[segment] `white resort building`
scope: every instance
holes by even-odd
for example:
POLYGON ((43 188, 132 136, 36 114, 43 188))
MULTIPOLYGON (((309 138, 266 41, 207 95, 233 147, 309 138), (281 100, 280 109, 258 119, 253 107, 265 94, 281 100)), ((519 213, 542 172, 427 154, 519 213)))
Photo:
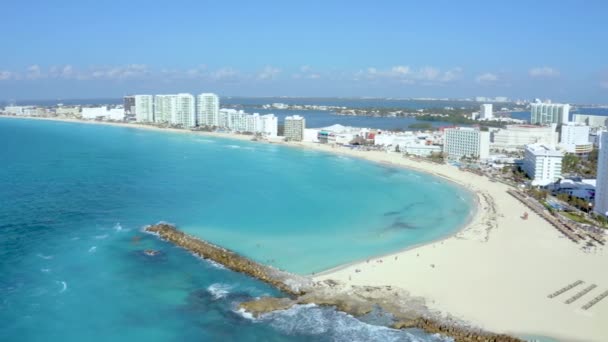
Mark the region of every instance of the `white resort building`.
POLYGON ((195 104, 195 97, 191 94, 186 93, 176 94, 176 104, 175 115, 172 119, 172 124, 179 125, 183 127, 196 127, 195 104))
POLYGON ((608 216, 608 134, 602 134, 601 138, 602 140, 602 148, 600 148, 598 158, 598 164, 596 180, 596 186, 594 210, 597 213, 603 215, 608 216))
POLYGON ((302 141, 304 137, 305 123, 305 118, 298 115, 288 116, 285 118, 284 131, 284 135, 287 140, 292 141, 302 141))
POLYGON ((135 117, 137 122, 154 122, 154 112, 153 95, 134 95, 134 105, 135 117))
POLYGON ((201 125, 210 126, 220 126, 219 120, 219 116, 220 106, 219 96, 213 93, 202 93, 197 96, 197 103, 196 108, 197 124, 203 126, 201 125))
POLYGON ((490 137, 490 133, 475 128, 467 127, 457 127, 455 128, 448 128, 444 130, 444 153, 446 153, 449 159, 457 160, 463 157, 470 157, 482 160, 489 158, 490 137))
POLYGON ((590 153, 593 149, 593 143, 589 141, 590 131, 590 127, 585 125, 573 123, 566 123, 561 126, 560 143, 560 147, 569 153, 585 154, 590 153))
POLYGON ((491 104, 482 104, 480 107, 480 111, 479 120, 489 120, 493 119, 493 105, 491 104))
POLYGON ((572 121, 578 123, 586 125, 595 128, 603 128, 608 127, 608 116, 594 115, 578 114, 574 114, 572 121))
POLYGON ((560 178, 561 178, 562 164, 562 160, 563 156, 562 152, 558 151, 554 148, 543 144, 533 144, 526 146, 523 164, 522 167, 524 171, 532 180, 532 185, 544 186, 554 182, 560 178))
POLYGON ((500 129, 492 133, 492 148, 501 149, 510 149, 508 148, 523 149, 526 145, 539 143, 553 146, 557 144, 557 139, 558 135, 556 131, 556 124, 541 126, 533 125, 507 125, 505 129, 500 129))
POLYGON ((531 104, 531 118, 530 122, 533 124, 539 124, 543 125, 548 124, 561 124, 565 123, 569 121, 569 116, 570 104, 545 103, 537 102, 531 104))

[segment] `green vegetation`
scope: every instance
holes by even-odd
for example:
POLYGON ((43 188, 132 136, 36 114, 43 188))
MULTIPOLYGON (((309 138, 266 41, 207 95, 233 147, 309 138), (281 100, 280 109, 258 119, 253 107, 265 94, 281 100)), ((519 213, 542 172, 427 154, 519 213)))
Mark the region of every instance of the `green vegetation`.
POLYGON ((562 161, 562 172, 566 174, 575 174, 585 178, 595 178, 596 176, 597 168, 598 150, 594 149, 589 155, 585 157, 581 157, 575 154, 571 154, 569 153, 565 155, 562 161))
POLYGON ((584 224, 587 224, 594 225, 594 223, 586 219, 580 215, 576 214, 572 212, 561 212, 560 214, 572 220, 573 221, 584 224))
POLYGON ((433 129, 433 125, 431 123, 425 122, 421 122, 419 123, 414 123, 409 125, 408 128, 412 129, 425 130, 431 130, 433 129))
POLYGON ((546 199, 549 193, 548 191, 540 189, 533 188, 529 188, 531 189, 527 190, 528 195, 543 203, 546 199))
POLYGON ((439 152, 432 152, 428 158, 433 162, 440 163, 444 163, 445 157, 445 156, 443 153, 439 152))
POLYGON ((479 121, 473 120, 462 115, 455 114, 451 114, 443 116, 426 114, 422 115, 416 116, 416 120, 423 121, 437 122, 438 121, 443 122, 447 122, 455 124, 468 125, 479 125, 482 127, 497 127, 501 128, 506 126, 504 123, 497 121, 479 121))

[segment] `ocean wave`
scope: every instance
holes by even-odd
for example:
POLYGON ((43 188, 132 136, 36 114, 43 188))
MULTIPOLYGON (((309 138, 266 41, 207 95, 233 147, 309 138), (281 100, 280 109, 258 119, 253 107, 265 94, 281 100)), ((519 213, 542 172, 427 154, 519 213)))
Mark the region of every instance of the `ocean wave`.
POLYGON ((248 320, 254 321, 256 320, 254 316, 250 313, 245 310, 246 309, 240 308, 237 310, 233 310, 233 312, 244 318, 248 320))
POLYGON ((40 253, 38 253, 37 256, 41 258, 46 260, 53 259, 53 257, 54 256, 50 255, 47 256, 40 253))
POLYGON ((399 330, 365 323, 349 315, 331 308, 321 307, 310 305, 297 305, 285 310, 265 314, 260 317, 261 321, 284 333, 291 335, 323 335, 333 341, 394 341, 417 342, 441 342, 454 341, 449 338, 437 335, 432 335, 412 330, 399 330))
POLYGON ((99 235, 93 237, 96 239, 104 239, 108 237, 108 234, 102 234, 104 235, 99 235))
POLYGON ((51 269, 49 268, 43 268, 39 270, 43 273, 50 273, 51 271, 51 269))
POLYGON ((66 291, 67 289, 67 283, 64 281, 56 281, 57 284, 62 286, 61 291, 60 289, 59 293, 62 293, 66 291))
POLYGON ((230 285, 222 283, 214 283, 207 288, 207 291, 212 295, 214 299, 221 299, 227 296, 230 292, 230 290, 234 287, 230 285))
POLYGON ((113 228, 114 230, 118 232, 123 230, 123 228, 119 222, 115 224, 113 228))
POLYGON ((97 247, 95 246, 91 246, 93 247, 89 248, 88 252, 91 253, 95 252, 97 247))

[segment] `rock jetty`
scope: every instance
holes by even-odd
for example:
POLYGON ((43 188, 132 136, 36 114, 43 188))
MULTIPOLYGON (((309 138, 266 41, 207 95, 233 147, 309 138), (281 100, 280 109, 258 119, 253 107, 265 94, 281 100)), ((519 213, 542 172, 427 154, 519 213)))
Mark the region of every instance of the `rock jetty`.
POLYGON ((242 256, 232 251, 189 235, 177 229, 173 225, 163 223, 145 227, 145 231, 156 234, 161 238, 185 249, 203 258, 217 262, 225 267, 237 272, 243 273, 273 286, 285 293, 294 296, 303 295, 312 284, 312 281, 308 278, 282 271, 270 266, 264 265, 242 256))
POLYGON ((418 328, 430 333, 437 333, 451 337, 458 342, 523 342, 523 340, 503 334, 495 334, 471 327, 464 322, 452 319, 447 319, 429 310, 424 304, 424 299, 412 296, 406 291, 388 286, 347 286, 331 279, 315 283, 309 278, 293 274, 256 262, 229 250, 189 235, 168 224, 161 223, 145 227, 145 231, 152 233, 203 258, 212 260, 234 271, 246 274, 273 286, 290 296, 282 298, 264 297, 252 301, 241 303, 239 307, 256 316, 278 310, 284 310, 296 305, 313 303, 317 305, 330 306, 357 317, 365 315, 378 308, 392 315, 393 319, 392 327, 397 329, 418 328))

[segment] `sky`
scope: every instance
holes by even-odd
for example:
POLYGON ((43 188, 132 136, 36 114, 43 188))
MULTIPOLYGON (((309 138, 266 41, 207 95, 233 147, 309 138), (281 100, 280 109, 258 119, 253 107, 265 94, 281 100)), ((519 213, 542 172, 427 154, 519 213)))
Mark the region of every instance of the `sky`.
POLYGON ((547 98, 557 102, 608 104, 608 1, 580 0, 538 1, 404 1, 315 1, 194 1, 176 0, 159 3, 154 1, 24 0, 3 0, 0 38, 0 100, 106 98, 135 94, 215 92, 223 96, 382 97, 442 97, 507 96, 514 99, 547 98))

